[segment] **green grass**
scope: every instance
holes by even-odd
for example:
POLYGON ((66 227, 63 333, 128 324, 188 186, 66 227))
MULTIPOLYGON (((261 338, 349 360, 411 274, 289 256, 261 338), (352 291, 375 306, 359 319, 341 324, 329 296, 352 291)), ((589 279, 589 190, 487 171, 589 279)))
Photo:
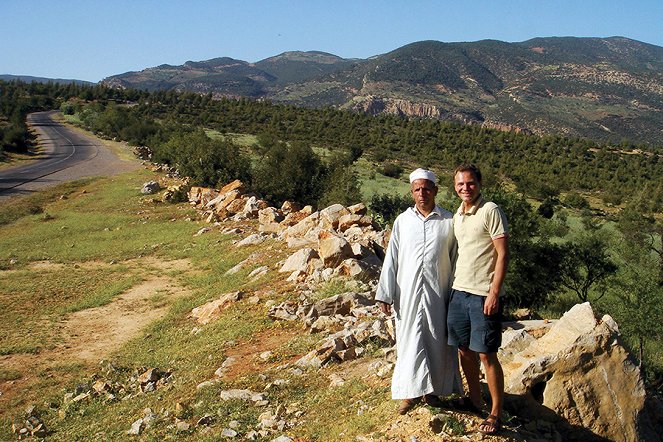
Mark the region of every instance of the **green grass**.
POLYGON ((0 273, 0 309, 3 313, 0 323, 0 334, 4 337, 0 346, 0 354, 25 353, 34 353, 43 348, 52 348, 57 342, 57 321, 63 319, 65 314, 105 304, 140 280, 140 276, 129 273, 121 266, 114 268, 94 270, 68 267, 40 272, 37 278, 33 269, 18 270, 7 273, 0 273))
MULTIPOLYGON (((234 347, 264 334, 277 336, 296 325, 298 336, 284 340, 283 348, 275 348, 272 362, 289 360, 309 351, 317 341, 317 336, 299 335, 299 325, 272 321, 267 317, 265 304, 237 303, 226 310, 217 322, 200 327, 189 316, 191 309, 231 291, 241 290, 248 294, 263 290, 266 284, 275 284, 269 296, 279 302, 292 294, 279 280, 287 277, 272 271, 266 276, 252 280, 246 278, 254 266, 249 266, 234 275, 226 276, 226 271, 253 253, 260 252, 260 265, 273 266, 289 253, 270 240, 259 247, 234 248, 235 235, 222 235, 217 231, 194 237, 195 233, 205 224, 196 220, 196 214, 188 204, 170 205, 139 193, 142 183, 156 177, 152 172, 141 170, 110 178, 84 180, 56 187, 0 205, 0 316, 1 354, 37 353, 59 344, 58 324, 69 313, 103 305, 159 270, 139 265, 141 258, 153 257, 159 260, 187 259, 191 264, 191 270, 163 270, 192 293, 174 301, 168 299, 163 291, 156 291, 147 298, 152 307, 169 306, 166 316, 154 322, 109 358, 119 371, 110 377, 129 385, 130 374, 151 366, 174 371, 174 382, 152 394, 135 395, 108 403, 101 397, 77 404, 63 405, 62 396, 82 383, 92 384, 93 378, 106 376, 102 369, 71 361, 60 361, 38 369, 0 368, 0 380, 27 383, 24 393, 10 399, 0 397, 0 440, 14 439, 10 429, 10 420, 20 417, 28 403, 36 404, 49 428, 54 430, 48 440, 123 440, 133 421, 142 416, 145 408, 173 413, 177 402, 189 404, 192 419, 206 413, 213 414, 217 420, 209 436, 175 434, 169 417, 161 428, 146 430, 145 440, 182 439, 187 440, 217 440, 223 424, 237 418, 245 428, 255 426, 260 410, 242 403, 230 404, 219 402, 217 389, 196 390, 198 383, 214 378, 213 374, 234 347)), ((223 385, 228 388, 239 387, 261 391, 265 384, 254 372, 223 385)))
POLYGON ((204 129, 207 136, 213 139, 229 140, 243 147, 250 147, 258 143, 257 136, 249 134, 242 134, 228 133, 224 134, 218 131, 211 129, 204 129))

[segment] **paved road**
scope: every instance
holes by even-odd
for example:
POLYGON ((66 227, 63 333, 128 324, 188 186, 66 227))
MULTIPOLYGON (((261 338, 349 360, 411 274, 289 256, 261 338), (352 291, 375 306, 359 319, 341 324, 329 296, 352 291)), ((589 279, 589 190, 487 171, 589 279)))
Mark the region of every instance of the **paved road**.
POLYGON ((38 134, 39 142, 42 147, 42 155, 27 164, 8 169, 0 170, 0 200, 15 196, 28 194, 40 189, 67 181, 85 177, 110 175, 138 168, 141 164, 137 161, 121 160, 106 147, 98 139, 80 134, 62 125, 53 118, 55 111, 32 113, 28 117, 28 124, 32 126, 38 134))

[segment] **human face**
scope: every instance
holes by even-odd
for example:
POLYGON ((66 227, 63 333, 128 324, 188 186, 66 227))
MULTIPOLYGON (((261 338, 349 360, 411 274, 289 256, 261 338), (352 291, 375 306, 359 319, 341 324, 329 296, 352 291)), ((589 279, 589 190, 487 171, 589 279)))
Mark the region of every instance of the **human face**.
POLYGON ((480 195, 481 186, 474 174, 470 171, 459 171, 454 178, 454 185, 456 193, 462 201, 465 207, 469 207, 473 205, 480 195))
POLYGON ((438 189, 431 181, 424 179, 417 179, 412 182, 411 187, 411 192, 417 209, 424 215, 428 215, 435 208, 435 199, 438 189))

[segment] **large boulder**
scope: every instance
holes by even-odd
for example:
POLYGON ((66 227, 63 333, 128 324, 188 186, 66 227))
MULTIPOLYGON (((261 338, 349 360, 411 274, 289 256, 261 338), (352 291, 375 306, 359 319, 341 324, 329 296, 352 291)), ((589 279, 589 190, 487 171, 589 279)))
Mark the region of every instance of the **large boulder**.
POLYGON ((339 220, 342 216, 350 213, 348 209, 344 206, 340 204, 334 204, 320 211, 320 226, 324 229, 336 229, 338 226, 339 220))
POLYGON ((287 258, 285 262, 279 271, 283 273, 291 273, 297 271, 303 272, 307 272, 309 261, 318 256, 317 252, 311 248, 302 248, 297 251, 288 258, 287 258))
POLYGON ((645 403, 645 390, 639 370, 621 344, 617 325, 611 317, 607 315, 597 322, 589 302, 575 306, 538 339, 532 339, 520 333, 505 333, 506 341, 499 353, 505 374, 505 392, 526 402, 517 405, 519 414, 538 413, 537 419, 543 414, 552 420, 559 419, 572 427, 588 429, 594 435, 616 441, 640 440, 643 436, 639 431, 641 416, 645 403))
POLYGON ((342 263, 345 259, 353 257, 354 255, 351 245, 345 238, 332 234, 326 231, 322 231, 320 234, 318 251, 321 259, 326 267, 336 267, 342 263))

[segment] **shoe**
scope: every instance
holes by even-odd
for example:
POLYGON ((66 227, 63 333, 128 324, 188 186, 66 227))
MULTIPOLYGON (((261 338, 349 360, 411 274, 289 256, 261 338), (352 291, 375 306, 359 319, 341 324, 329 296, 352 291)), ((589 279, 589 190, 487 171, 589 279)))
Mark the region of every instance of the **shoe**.
POLYGON ((429 406, 436 408, 444 408, 444 403, 439 397, 439 396, 427 394, 423 396, 424 402, 429 406))
POLYGON ((409 411, 417 406, 420 402, 421 401, 421 397, 417 397, 419 398, 406 399, 402 400, 399 407, 398 411, 400 415, 404 415, 405 414, 409 411))
POLYGON ((491 435, 495 435, 501 430, 502 426, 501 419, 497 416, 490 414, 485 420, 481 422, 479 426, 479 430, 482 434, 491 435))
POLYGON ((453 410, 473 413, 476 414, 481 414, 481 409, 473 404, 469 397, 458 397, 460 398, 455 398, 443 400, 440 408, 450 409, 453 410))

